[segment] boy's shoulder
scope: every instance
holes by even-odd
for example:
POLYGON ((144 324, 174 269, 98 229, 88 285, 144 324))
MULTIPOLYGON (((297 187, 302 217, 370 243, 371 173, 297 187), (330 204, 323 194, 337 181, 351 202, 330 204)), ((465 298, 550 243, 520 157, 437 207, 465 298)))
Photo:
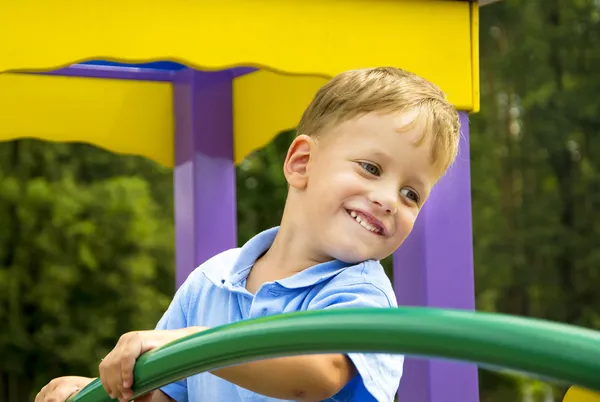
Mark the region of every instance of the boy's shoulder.
POLYGON ((368 260, 356 264, 347 266, 329 278, 316 290, 320 294, 316 299, 347 299, 346 302, 350 302, 350 298, 354 300, 353 304, 360 302, 373 303, 381 307, 396 307, 397 303, 392 284, 383 267, 379 261, 372 260, 368 260))
POLYGON ((340 273, 339 278, 340 280, 368 284, 378 285, 390 290, 392 289, 390 280, 386 273, 384 268, 380 262, 375 260, 366 260, 354 265, 350 265, 340 273))
POLYGON ((347 282, 351 283, 354 282, 358 284, 372 284, 378 286, 385 287, 385 290, 391 290, 391 283, 381 263, 375 260, 366 260, 353 265, 349 265, 338 274, 334 279, 335 282, 347 282))
POLYGON ((225 250, 211 257, 202 263, 191 272, 188 278, 188 281, 196 282, 205 276, 211 279, 223 276, 224 273, 229 273, 235 265, 240 255, 241 249, 238 247, 225 250))

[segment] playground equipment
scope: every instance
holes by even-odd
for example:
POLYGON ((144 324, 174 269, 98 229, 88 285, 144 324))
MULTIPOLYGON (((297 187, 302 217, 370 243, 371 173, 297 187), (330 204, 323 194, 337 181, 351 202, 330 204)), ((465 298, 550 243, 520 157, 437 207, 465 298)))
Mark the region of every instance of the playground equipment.
MULTIPOLYGON (((343 352, 397 353, 458 359, 500 368, 508 368, 580 385, 600 391, 600 332, 544 321, 503 315, 451 310, 413 307, 394 309, 347 309, 294 313, 246 321, 215 328, 183 338, 142 355, 136 363, 134 374, 134 398, 165 385, 199 373, 260 358, 275 357, 293 354, 343 352)), ((106 402, 110 401, 99 380, 95 380, 67 402, 106 402)), ((582 397, 571 401, 585 402, 582 397)), ((454 385, 461 389, 461 383, 454 385)))
MULTIPOLYGON (((298 2, 275 0, 172 0, 168 2, 93 0, 74 2, 67 0, 0 0, 0 140, 31 137, 54 141, 84 141, 118 153, 141 155, 174 168, 177 287, 191 271, 211 255, 236 246, 235 164, 272 139, 280 131, 294 127, 315 92, 330 77, 347 69, 392 65, 408 69, 440 85, 461 113, 462 137, 457 163, 436 187, 405 246, 395 253, 394 284, 400 305, 452 308, 470 310, 474 309, 468 114, 479 109, 478 50, 478 2, 457 0, 309 0, 298 2), (217 199, 220 209, 209 208, 217 199)), ((439 360, 407 360, 399 400, 430 402, 455 401, 478 402, 477 367, 472 364, 439 360)))

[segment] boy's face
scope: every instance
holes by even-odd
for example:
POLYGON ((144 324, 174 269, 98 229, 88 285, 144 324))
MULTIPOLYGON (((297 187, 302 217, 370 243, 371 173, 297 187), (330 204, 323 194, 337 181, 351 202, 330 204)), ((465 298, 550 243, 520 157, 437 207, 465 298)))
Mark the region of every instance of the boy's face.
POLYGON ((416 144, 423 137, 422 124, 414 124, 410 128, 404 127, 416 118, 417 112, 401 114, 369 114, 341 123, 322 135, 314 143, 311 138, 303 136, 296 139, 290 148, 287 163, 292 162, 295 148, 300 155, 303 149, 302 142, 306 142, 304 167, 299 163, 302 175, 292 176, 288 174, 288 180, 293 187, 295 178, 300 185, 302 205, 299 214, 304 221, 306 237, 321 259, 333 258, 348 262, 356 262, 372 259, 380 260, 388 256, 398 248, 410 233, 419 212, 440 174, 431 162, 431 144, 429 136, 420 145, 416 144))

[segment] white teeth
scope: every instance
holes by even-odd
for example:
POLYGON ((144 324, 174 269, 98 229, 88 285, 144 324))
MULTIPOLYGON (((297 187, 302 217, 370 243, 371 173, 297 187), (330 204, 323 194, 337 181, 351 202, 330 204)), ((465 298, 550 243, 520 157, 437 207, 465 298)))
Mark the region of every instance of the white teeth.
POLYGON ((373 226, 365 220, 363 221, 359 215, 354 211, 350 211, 350 216, 351 216, 364 228, 370 231, 375 233, 379 233, 379 229, 378 228, 373 226))

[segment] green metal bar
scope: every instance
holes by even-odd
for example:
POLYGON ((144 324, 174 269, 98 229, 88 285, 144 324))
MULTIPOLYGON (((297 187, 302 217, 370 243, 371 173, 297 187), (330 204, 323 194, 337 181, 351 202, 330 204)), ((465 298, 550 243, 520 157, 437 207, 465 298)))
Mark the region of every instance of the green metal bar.
MULTIPOLYGON (((142 355, 137 361, 134 372, 134 397, 138 397, 152 390, 198 373, 209 371, 226 366, 264 358, 313 353, 357 352, 374 353, 393 353, 467 361, 481 365, 515 370, 600 391, 600 332, 542 320, 488 313, 414 307, 393 309, 340 309, 284 314, 240 322, 208 330, 176 341, 142 355)), ((70 398, 68 402, 105 402, 110 401, 99 380, 95 380, 75 396, 70 398)))

